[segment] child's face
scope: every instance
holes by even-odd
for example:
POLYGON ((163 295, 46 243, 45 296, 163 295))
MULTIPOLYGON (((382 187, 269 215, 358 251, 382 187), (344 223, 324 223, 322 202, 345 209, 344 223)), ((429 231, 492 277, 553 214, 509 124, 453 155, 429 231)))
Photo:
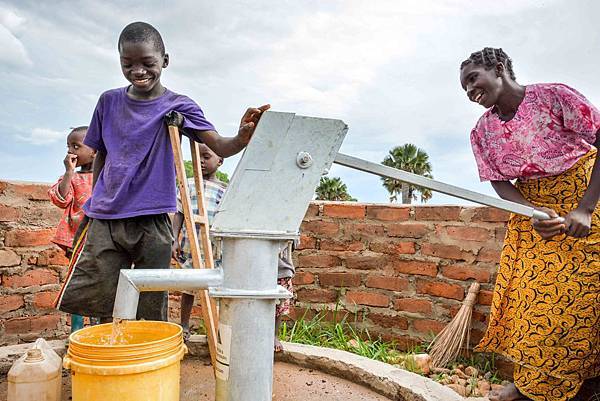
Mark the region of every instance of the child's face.
POLYGON ((502 78, 494 68, 487 69, 480 65, 471 64, 465 66, 461 71, 460 78, 461 84, 467 95, 470 100, 483 106, 488 109, 496 104, 501 93, 503 84, 502 78))
POLYGON ((132 85, 129 93, 136 98, 145 99, 153 98, 161 95, 163 88, 160 82, 161 73, 163 68, 167 67, 169 59, 167 54, 162 55, 156 48, 152 42, 148 41, 139 43, 125 42, 121 43, 119 50, 121 67, 123 75, 132 85))
POLYGON ((67 143, 68 153, 77 156, 77 160, 76 165, 78 167, 92 163, 96 152, 91 148, 84 144, 83 143, 85 137, 86 131, 77 130, 70 133, 67 138, 67 143))
POLYGON ((204 144, 199 144, 200 156, 202 170, 203 176, 208 177, 213 175, 218 169, 222 164, 222 158, 212 151, 209 147, 204 144))

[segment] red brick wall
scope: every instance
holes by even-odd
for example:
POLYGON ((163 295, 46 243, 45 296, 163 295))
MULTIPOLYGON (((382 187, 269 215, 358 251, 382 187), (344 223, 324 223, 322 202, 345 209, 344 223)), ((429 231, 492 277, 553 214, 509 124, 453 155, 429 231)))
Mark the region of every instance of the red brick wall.
POLYGON ((431 338, 431 333, 438 333, 458 310, 471 282, 478 281, 482 287, 474 313, 472 337, 476 342, 484 331, 503 238, 508 213, 485 207, 376 205, 355 203, 318 202, 311 204, 301 228, 301 244, 295 255, 297 273, 294 279, 297 294, 296 315, 311 314, 323 309, 341 308, 341 317, 346 312, 357 313, 359 325, 368 328, 370 333, 394 340, 407 347, 431 338))
MULTIPOLYGON (((360 325, 366 326, 372 334, 393 338, 403 345, 427 339, 430 332, 438 332, 458 309, 471 280, 476 280, 483 284, 478 303, 475 308, 473 338, 478 339, 485 327, 484 322, 488 311, 507 214, 493 209, 452 206, 405 206, 318 202, 311 204, 301 228, 302 235, 300 247, 294 256, 297 266, 297 274, 294 280, 297 292, 296 315, 301 315, 307 308, 311 314, 323 308, 333 309, 339 300, 342 312, 358 313, 360 325)), ((50 307, 65 275, 67 261, 60 250, 49 242, 62 211, 48 201, 46 193, 49 185, 0 181, 0 345, 28 341, 41 336, 48 338, 64 337, 68 333, 67 318, 50 307)), ((171 296, 171 317, 177 321, 178 297, 171 296)))
POLYGON ((21 183, 0 181, 0 277, 1 281, 0 294, 0 345, 31 341, 41 336, 50 339, 64 337, 68 330, 66 317, 51 307, 65 274, 68 261, 61 250, 50 242, 54 229, 61 215, 61 210, 50 203, 47 196, 48 184, 21 183))

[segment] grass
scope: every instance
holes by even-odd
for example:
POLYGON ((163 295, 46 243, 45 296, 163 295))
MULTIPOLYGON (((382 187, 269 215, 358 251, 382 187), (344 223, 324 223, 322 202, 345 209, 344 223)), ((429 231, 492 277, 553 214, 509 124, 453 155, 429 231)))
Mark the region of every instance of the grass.
MULTIPOLYGON (((279 338, 284 341, 331 348, 347 351, 362 356, 379 361, 395 365, 401 365, 404 369, 419 373, 414 361, 406 357, 407 353, 398 351, 395 343, 372 338, 367 329, 357 329, 344 318, 338 321, 335 308, 333 321, 326 320, 327 311, 321 311, 311 319, 306 319, 304 315, 289 327, 287 322, 282 323, 279 338)), ((415 347, 409 354, 419 353, 421 348, 415 347)))
MULTIPOLYGON (((380 337, 372 338, 367 329, 356 329, 357 318, 354 314, 354 325, 347 321, 347 314, 343 319, 338 319, 338 305, 336 305, 331 321, 327 320, 328 311, 324 310, 319 312, 311 319, 306 319, 306 314, 294 322, 283 322, 281 326, 279 336, 282 341, 332 348, 346 351, 375 360, 398 366, 413 373, 422 374, 411 356, 425 352, 428 342, 414 346, 406 352, 399 351, 395 343, 383 341, 380 337)), ((472 366, 482 373, 491 372, 490 383, 501 383, 502 379, 498 376, 494 356, 474 353, 467 357, 461 357, 448 368, 454 369, 459 365, 472 366)))

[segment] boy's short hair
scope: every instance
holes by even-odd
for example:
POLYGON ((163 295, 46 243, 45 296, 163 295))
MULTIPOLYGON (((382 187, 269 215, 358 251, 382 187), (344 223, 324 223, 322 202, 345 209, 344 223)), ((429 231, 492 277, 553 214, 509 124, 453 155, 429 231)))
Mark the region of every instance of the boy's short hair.
POLYGON ((118 40, 118 48, 121 48, 122 43, 127 42, 136 43, 151 42, 156 50, 160 52, 163 56, 165 53, 165 47, 161 36, 157 29, 147 23, 138 21, 128 24, 122 31, 118 40))
POLYGON ((70 127, 71 131, 71 133, 78 132, 82 132, 86 133, 89 128, 88 126, 78 126, 76 127, 70 127))

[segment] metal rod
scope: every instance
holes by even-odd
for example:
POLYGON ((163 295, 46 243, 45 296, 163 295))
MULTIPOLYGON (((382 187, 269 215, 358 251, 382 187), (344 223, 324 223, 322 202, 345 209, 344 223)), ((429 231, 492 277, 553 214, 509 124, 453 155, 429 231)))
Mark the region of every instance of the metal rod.
POLYGON ((149 291, 178 290, 191 290, 206 289, 210 286, 220 286, 223 280, 223 273, 222 269, 122 269, 120 273, 115 301, 113 311, 113 318, 126 319, 130 320, 136 318, 140 292, 149 291))
POLYGON ((388 178, 427 188, 432 190, 463 199, 529 217, 533 217, 540 220, 546 220, 551 218, 547 214, 531 207, 514 202, 492 197, 473 191, 431 179, 422 176, 368 161, 344 154, 338 153, 333 163, 388 178))

